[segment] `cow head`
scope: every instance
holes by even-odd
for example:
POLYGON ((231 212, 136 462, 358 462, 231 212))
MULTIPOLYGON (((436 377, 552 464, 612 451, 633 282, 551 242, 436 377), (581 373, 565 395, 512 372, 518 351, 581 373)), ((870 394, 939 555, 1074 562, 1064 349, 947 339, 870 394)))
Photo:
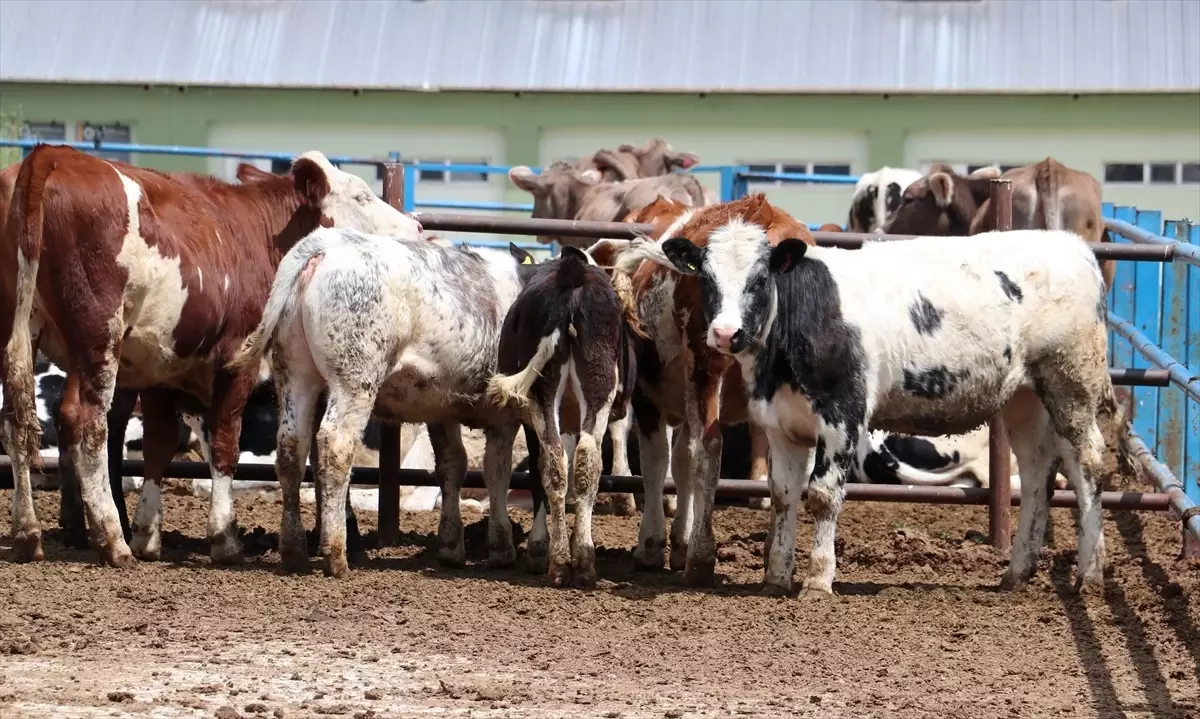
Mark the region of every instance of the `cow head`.
POLYGON ((421 226, 417 221, 380 199, 361 178, 334 167, 320 151, 310 151, 298 156, 291 167, 291 175, 295 188, 308 206, 320 215, 321 226, 355 229, 365 233, 415 240, 420 240, 421 226))
MULTIPOLYGON (((601 181, 601 173, 595 169, 580 171, 569 164, 561 161, 544 168, 540 175, 536 174, 527 166, 512 167, 509 172, 510 181, 517 187, 531 194, 534 200, 531 218, 542 219, 574 219, 582 203, 583 194, 591 187, 601 181)), ((557 238, 546 236, 538 236, 538 241, 548 245, 557 238)))
POLYGON ((619 151, 601 150, 590 157, 581 160, 574 166, 578 171, 596 170, 600 172, 602 182, 620 182, 635 179, 642 177, 638 158, 633 154, 619 151))
POLYGON ((904 190, 900 206, 883 227, 885 234, 896 234, 956 236, 969 234, 970 226, 980 207, 988 198, 990 190, 990 179, 986 177, 966 177, 958 175, 948 166, 939 164, 932 167, 928 175, 915 181, 904 190))
POLYGON ((851 232, 871 233, 881 229, 900 206, 902 201, 902 194, 908 186, 921 177, 920 173, 912 170, 885 167, 873 172, 864 174, 857 183, 848 218, 847 226, 851 232))
POLYGON ((523 287, 537 272, 538 264, 533 256, 527 251, 511 242, 509 244, 509 252, 517 264, 517 269, 518 277, 523 287))
POLYGON ((789 215, 771 206, 761 194, 700 211, 679 229, 679 236, 668 238, 661 243, 662 256, 680 273, 698 277, 701 309, 706 327, 706 342, 711 347, 726 354, 737 354, 760 346, 775 312, 773 273, 790 271, 790 266, 802 258, 807 247, 815 242, 806 228, 789 215))
POLYGON ((649 177, 669 174, 678 169, 686 170, 700 163, 695 153, 675 152, 664 138, 653 138, 644 147, 639 148, 629 145, 622 145, 618 146, 618 152, 632 155, 638 162, 641 177, 649 177))

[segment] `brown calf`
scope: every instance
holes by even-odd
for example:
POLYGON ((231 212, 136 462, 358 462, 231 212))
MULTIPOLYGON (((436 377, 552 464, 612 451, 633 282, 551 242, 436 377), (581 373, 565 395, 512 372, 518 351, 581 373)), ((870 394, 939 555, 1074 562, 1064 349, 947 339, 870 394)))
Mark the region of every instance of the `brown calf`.
MULTIPOLYGON (((534 196, 532 218, 545 219, 589 220, 617 222, 638 208, 650 205, 659 195, 695 207, 708 205, 708 198, 696 177, 686 174, 674 174, 616 182, 603 182, 601 173, 595 169, 581 171, 562 161, 546 167, 539 176, 526 166, 513 167, 509 172, 510 181, 516 186, 534 196)), ((584 249, 591 243, 581 238, 538 236, 537 241, 548 244, 556 240, 561 244, 584 249)))
POLYGON ((231 492, 243 407, 261 372, 258 365, 229 371, 224 365, 260 320, 278 261, 293 244, 319 226, 349 226, 382 234, 417 235, 420 225, 374 196, 363 180, 335 168, 317 151, 298 157, 288 177, 264 177, 237 185, 193 173, 162 173, 102 159, 64 147, 38 145, 21 164, 0 250, 0 285, 16 289, 0 298, 0 361, 6 392, 3 419, 6 446, 12 454, 15 491, 12 529, 15 556, 21 560, 42 558, 41 533, 30 495, 29 472, 38 455, 39 432, 32 386, 34 353, 39 348, 68 374, 60 410, 61 440, 77 474, 88 521, 105 560, 120 567, 135 562, 122 533, 106 475, 107 413, 117 386, 140 390, 145 432, 146 476, 132 544, 142 558, 158 557, 162 508, 158 485, 175 445, 179 409, 205 413, 213 484, 208 527, 213 561, 236 561, 240 556, 231 492))
MULTIPOLYGON (((990 212, 990 181, 997 177, 1012 180, 1012 229, 1059 229, 1072 231, 1091 242, 1112 242, 1102 215, 1100 183, 1089 174, 1066 167, 1052 158, 1048 157, 1039 163, 1012 169, 1002 174, 995 168, 982 168, 964 178, 946 164, 935 164, 926 176, 915 181, 905 189, 900 206, 883 229, 890 234, 939 235, 972 235, 994 230, 994 220, 990 212)), ((1111 289, 1115 268, 1115 260, 1106 260, 1100 264, 1106 287, 1111 289)))
MULTIPOLYGON (((655 226, 651 242, 635 241, 619 258, 618 269, 633 272, 633 285, 641 320, 652 339, 638 343, 638 381, 632 404, 638 427, 646 500, 635 562, 643 568, 661 568, 666 558, 665 518, 660 508, 668 455, 678 494, 678 509, 671 526, 670 569, 684 569, 686 581, 693 584, 710 582, 716 567, 716 548, 711 519, 722 450, 721 425, 749 422, 743 377, 733 358, 709 347, 698 280, 644 259, 661 250, 658 241, 679 235, 702 243, 712 230, 739 216, 766 228, 773 244, 791 237, 813 244, 811 233, 791 216, 768 203, 764 195, 757 194, 731 203, 697 210, 676 203, 651 220, 655 226), (669 456, 665 426, 678 426, 669 456)), ((761 463, 750 475, 765 478, 767 452, 764 432, 752 424, 752 448, 761 463)))

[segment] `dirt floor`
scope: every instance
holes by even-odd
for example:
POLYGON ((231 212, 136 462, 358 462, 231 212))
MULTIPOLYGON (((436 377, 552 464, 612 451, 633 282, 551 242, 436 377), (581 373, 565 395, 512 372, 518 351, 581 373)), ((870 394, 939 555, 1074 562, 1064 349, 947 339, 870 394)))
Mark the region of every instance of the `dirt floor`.
MULTIPOLYGON (((370 561, 342 582, 320 575, 280 576, 275 542, 281 507, 269 498, 245 497, 237 503, 250 559, 242 568, 212 568, 207 558, 204 502, 175 492, 166 498, 164 561, 122 571, 96 566, 91 553, 65 549, 50 530, 43 564, 15 565, 0 559, 0 717, 417 717, 878 717, 882 719, 1028 717, 1200 717, 1200 563, 1178 560, 1178 524, 1153 514, 1105 513, 1105 529, 1112 574, 1106 596, 1073 597, 1068 588, 1076 552, 1072 513, 1054 509, 1053 541, 1030 588, 1016 594, 995 591, 1005 562, 982 542, 987 508, 850 503, 840 525, 837 597, 819 602, 757 597, 766 513, 733 507, 718 511, 719 585, 703 592, 685 588, 678 574, 633 573, 629 550, 636 542, 636 519, 597 516, 600 585, 595 591, 555 590, 522 571, 489 571, 482 523, 471 528, 473 560, 463 571, 443 570, 432 557, 435 513, 404 515, 402 547, 370 551, 370 561)), ((57 526, 57 493, 36 493, 44 528, 57 526)), ((812 524, 801 518, 799 572, 806 566, 812 524)), ((0 553, 9 547, 7 524, 1 524, 0 553)), ((0 507, 9 508, 12 492, 2 491, 0 507)), ((363 514, 363 527, 373 530, 375 516, 363 514)), ((531 517, 514 513, 527 531, 531 517)), ((484 518, 467 512, 468 524, 484 518)))

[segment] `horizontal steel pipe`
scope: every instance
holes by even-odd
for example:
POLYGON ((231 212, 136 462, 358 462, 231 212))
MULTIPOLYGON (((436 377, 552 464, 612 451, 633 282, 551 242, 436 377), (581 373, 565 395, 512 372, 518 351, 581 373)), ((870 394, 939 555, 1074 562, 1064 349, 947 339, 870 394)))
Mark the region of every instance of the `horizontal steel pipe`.
MULTIPOLYGON (((846 487, 848 500, 911 503, 973 505, 988 505, 988 489, 850 483, 846 487)), ((1168 495, 1162 493, 1102 492, 1101 505, 1108 509, 1131 509, 1155 511, 1166 511, 1170 502, 1168 495)), ((769 497, 768 484, 762 480, 720 479, 717 488, 718 496, 731 499, 769 497)), ((207 463, 174 461, 167 467, 166 476, 179 479, 210 478, 207 463)), ((641 477, 602 476, 599 485, 599 492, 642 492, 643 485, 641 477)), ((275 467, 267 464, 240 464, 235 474, 235 479, 247 481, 275 481, 275 467)), ((399 469, 400 484, 407 486, 440 486, 433 474, 424 470, 399 469)), ((379 474, 378 468, 354 467, 351 479, 352 484, 377 486, 379 474)), ((1058 490, 1050 500, 1053 507, 1076 507, 1074 492, 1058 490)), ((531 489, 531 480, 528 472, 514 472, 510 484, 512 489, 531 489)), ((144 461, 128 460, 123 463, 123 475, 137 477, 144 473, 144 461)), ((4 488, 11 487, 11 463, 7 456, 0 455, 0 479, 4 480, 4 488)), ((481 471, 467 472, 464 488, 482 488, 486 487, 481 471)), ((44 460, 44 473, 52 474, 57 471, 58 459, 51 457, 44 460)), ((673 480, 667 478, 664 492, 672 493, 676 491, 673 480)), ((1012 506, 1020 506, 1020 491, 1012 493, 1012 506)), ((306 472, 305 481, 313 481, 310 467, 306 472)))
POLYGON ((411 215, 419 221, 425 230, 454 231, 502 234, 562 236, 592 238, 630 239, 653 231, 653 225, 631 223, 541 219, 449 213, 430 213, 416 212, 411 215))
POLYGON ((1179 242, 1173 239, 1153 233, 1124 221, 1113 218, 1106 218, 1105 223, 1109 231, 1120 235, 1136 243, 1174 247, 1174 257, 1194 266, 1200 267, 1200 246, 1185 242, 1179 242))
POLYGON ((1115 385, 1134 386, 1149 386, 1164 387, 1169 386, 1171 381, 1170 374, 1167 370, 1160 369, 1108 368, 1110 379, 1115 385))
POLYGON ((1184 528, 1200 543, 1200 514, 1196 513, 1194 504, 1184 491, 1183 487, 1167 467, 1158 460, 1136 433, 1131 433, 1130 442, 1132 453, 1148 474, 1152 477, 1162 496, 1167 498, 1169 505, 1180 517, 1184 517, 1184 528))
MULTIPOLYGON (((1160 245, 1136 245, 1109 243, 1096 243, 1088 243, 1097 258, 1169 262, 1174 258, 1175 250, 1174 246, 1160 245)), ((818 231, 811 233, 818 245, 851 249, 860 249, 864 241, 897 241, 915 239, 915 235, 888 235, 865 233, 822 232, 818 231)))
POLYGON ((1132 346, 1150 362, 1158 366, 1167 372, 1171 382, 1183 389, 1194 400, 1200 402, 1200 376, 1194 375, 1188 367, 1169 355, 1136 328, 1132 323, 1108 310, 1107 319, 1110 328, 1132 344, 1132 346))

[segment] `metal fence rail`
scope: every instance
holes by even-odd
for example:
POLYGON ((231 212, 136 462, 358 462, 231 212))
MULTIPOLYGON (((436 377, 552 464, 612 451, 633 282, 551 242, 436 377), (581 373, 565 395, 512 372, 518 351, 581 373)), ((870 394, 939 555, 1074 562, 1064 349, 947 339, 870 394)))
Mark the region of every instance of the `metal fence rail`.
MULTIPOLYGON (((1191 517, 1200 503, 1200 332, 1200 229, 1187 222, 1164 222, 1160 212, 1104 205, 1108 228, 1117 242, 1091 245, 1098 258, 1140 261, 1136 266, 1119 262, 1109 302, 1111 376, 1115 384, 1134 386, 1129 404, 1135 446, 1146 450, 1135 452, 1177 512, 1191 517)), ((468 172, 492 175, 508 173, 508 166, 403 162, 398 152, 390 152, 387 159, 329 156, 331 163, 383 167, 384 198, 402 210, 416 214, 428 230, 627 239, 650 230, 646 225, 552 221, 470 214, 415 213, 417 208, 525 212, 533 210, 530 204, 416 199, 420 171, 468 172)), ((748 194, 748 180, 819 184, 855 184, 858 176, 756 172, 745 166, 707 166, 692 167, 691 172, 714 172, 719 175, 721 201, 730 201, 748 194)), ((207 148, 117 143, 50 143, 67 145, 84 151, 292 161, 292 153, 223 150, 207 148)), ((385 510, 384 493, 396 498, 395 520, 398 516, 398 450, 395 468, 379 469, 381 492, 381 537, 394 512, 385 510)), ((903 237, 814 232, 818 244, 854 248, 867 239, 908 239, 903 237)), ((1006 451, 1003 462, 994 466, 1005 478, 992 488, 994 525, 1003 520, 1002 503, 1008 476, 1006 451)), ((927 487, 907 488, 891 501, 938 501, 927 487)), ((19 147, 28 152, 37 140, 0 140, 0 147, 19 147)), ((517 243, 527 249, 552 252, 556 248, 538 243, 517 243)), ((506 242, 470 241, 475 246, 507 246, 506 242)), ((864 490, 853 490, 851 497, 864 496, 864 490)), ((1192 547, 1200 553, 1200 539, 1192 547)))

